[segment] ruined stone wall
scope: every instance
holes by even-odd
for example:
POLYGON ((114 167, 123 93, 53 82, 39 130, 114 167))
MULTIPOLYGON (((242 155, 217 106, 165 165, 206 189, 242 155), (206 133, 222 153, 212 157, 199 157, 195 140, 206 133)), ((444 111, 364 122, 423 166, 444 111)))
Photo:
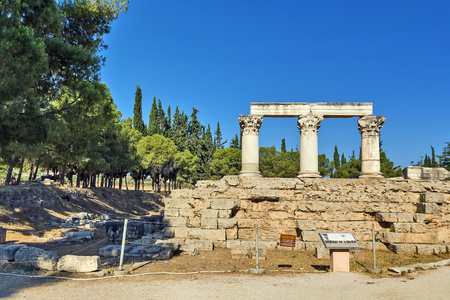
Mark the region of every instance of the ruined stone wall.
POLYGON ((395 179, 346 179, 246 178, 235 176, 227 176, 219 181, 200 181, 194 190, 175 190, 165 204, 165 217, 169 225, 166 233, 195 245, 200 249, 211 250, 213 246, 233 248, 250 248, 254 243, 255 232, 254 225, 258 222, 260 245, 268 249, 275 249, 278 245, 281 234, 288 234, 297 236, 296 250, 312 250, 321 244, 318 232, 351 232, 363 247, 371 247, 372 233, 372 225, 376 228, 378 246, 387 246, 395 252, 422 253, 438 253, 448 251, 447 247, 450 243, 450 182, 395 179))

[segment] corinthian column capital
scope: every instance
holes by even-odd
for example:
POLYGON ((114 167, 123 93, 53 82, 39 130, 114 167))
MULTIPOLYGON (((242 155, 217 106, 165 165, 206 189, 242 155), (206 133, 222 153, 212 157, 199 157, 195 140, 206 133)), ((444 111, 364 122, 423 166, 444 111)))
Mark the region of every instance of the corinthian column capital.
POLYGON ((258 135, 263 119, 263 115, 240 115, 239 117, 239 121, 240 127, 243 133, 243 135, 258 135))
POLYGON ((297 126, 300 132, 300 134, 311 133, 317 133, 319 128, 320 128, 320 124, 323 120, 322 116, 307 115, 303 115, 298 117, 297 126))
POLYGON ((361 117, 358 121, 358 129, 360 132, 362 136, 378 136, 380 132, 382 126, 386 120, 384 116, 363 116, 365 117, 361 117))

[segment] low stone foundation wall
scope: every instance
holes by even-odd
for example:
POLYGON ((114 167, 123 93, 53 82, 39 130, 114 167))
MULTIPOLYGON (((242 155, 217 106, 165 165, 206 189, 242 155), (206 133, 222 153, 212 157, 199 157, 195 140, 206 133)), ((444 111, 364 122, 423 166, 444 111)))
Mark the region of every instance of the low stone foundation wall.
POLYGON ((255 230, 255 222, 259 227, 260 246, 270 250, 278 247, 280 234, 296 235, 296 250, 312 250, 322 245, 318 232, 351 232, 364 248, 372 248, 372 226, 377 234, 377 247, 389 247, 393 252, 424 253, 437 253, 449 251, 450 237, 450 182, 395 179, 345 179, 247 178, 236 176, 227 176, 219 181, 200 181, 194 190, 174 190, 165 203, 165 218, 169 226, 166 230, 167 235, 184 240, 186 244, 205 245, 205 250, 210 250, 212 246, 236 249, 245 249, 254 248, 255 230))

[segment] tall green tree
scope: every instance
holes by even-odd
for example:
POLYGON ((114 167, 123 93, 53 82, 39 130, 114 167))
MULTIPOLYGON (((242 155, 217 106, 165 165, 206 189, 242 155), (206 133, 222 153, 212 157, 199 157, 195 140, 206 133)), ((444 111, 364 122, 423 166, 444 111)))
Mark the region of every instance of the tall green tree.
POLYGON ((201 157, 200 156, 200 149, 201 145, 200 142, 202 134, 202 130, 203 128, 199 121, 198 120, 197 116, 198 110, 193 107, 193 110, 191 115, 190 118, 188 130, 189 137, 188 144, 188 149, 193 155, 201 157))
POLYGON ((142 116, 142 92, 141 88, 139 85, 136 86, 135 99, 133 114, 133 127, 140 132, 143 133, 146 131, 145 125, 142 116))
POLYGON ((231 139, 230 146, 228 147, 232 148, 237 149, 241 148, 239 146, 240 142, 239 144, 239 138, 237 134, 236 135, 232 140, 231 139))
POLYGON ((158 134, 158 110, 156 102, 156 97, 154 97, 153 100, 149 117, 148 131, 148 135, 151 136, 155 134, 158 134))
POLYGON ((450 142, 446 142, 446 145, 443 149, 443 151, 441 157, 441 165, 445 168, 450 171, 450 142))
POLYGON ((223 143, 222 140, 222 133, 221 131, 219 122, 217 122, 217 127, 215 132, 213 133, 215 134, 214 141, 214 147, 216 150, 219 149, 223 149, 225 144, 227 143, 227 141, 226 139, 223 143))
POLYGON ((238 175, 241 169, 241 150, 234 148, 224 148, 216 150, 214 153, 212 161, 210 165, 211 171, 212 179, 217 180, 221 179, 223 176, 230 175, 238 175))
POLYGON ((286 144, 285 139, 284 137, 281 141, 281 151, 282 153, 286 153, 286 144))

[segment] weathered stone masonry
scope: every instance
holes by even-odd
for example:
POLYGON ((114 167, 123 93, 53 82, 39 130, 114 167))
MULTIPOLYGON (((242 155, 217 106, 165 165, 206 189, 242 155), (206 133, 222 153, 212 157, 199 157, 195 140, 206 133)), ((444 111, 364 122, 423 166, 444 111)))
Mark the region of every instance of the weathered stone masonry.
POLYGON ((386 246, 396 253, 438 253, 448 251, 450 240, 450 182, 406 180, 402 179, 355 179, 288 178, 267 178, 227 176, 219 181, 200 181, 194 190, 175 190, 166 201, 165 218, 169 225, 166 232, 187 245, 193 245, 202 250, 212 250, 213 246, 235 249, 248 249, 254 246, 254 224, 259 223, 261 247, 269 249, 277 248, 281 233, 297 236, 296 250, 312 250, 321 245, 318 233, 323 231, 342 232, 352 232, 363 247, 371 247, 371 231, 374 223, 377 236, 378 246, 386 246))

